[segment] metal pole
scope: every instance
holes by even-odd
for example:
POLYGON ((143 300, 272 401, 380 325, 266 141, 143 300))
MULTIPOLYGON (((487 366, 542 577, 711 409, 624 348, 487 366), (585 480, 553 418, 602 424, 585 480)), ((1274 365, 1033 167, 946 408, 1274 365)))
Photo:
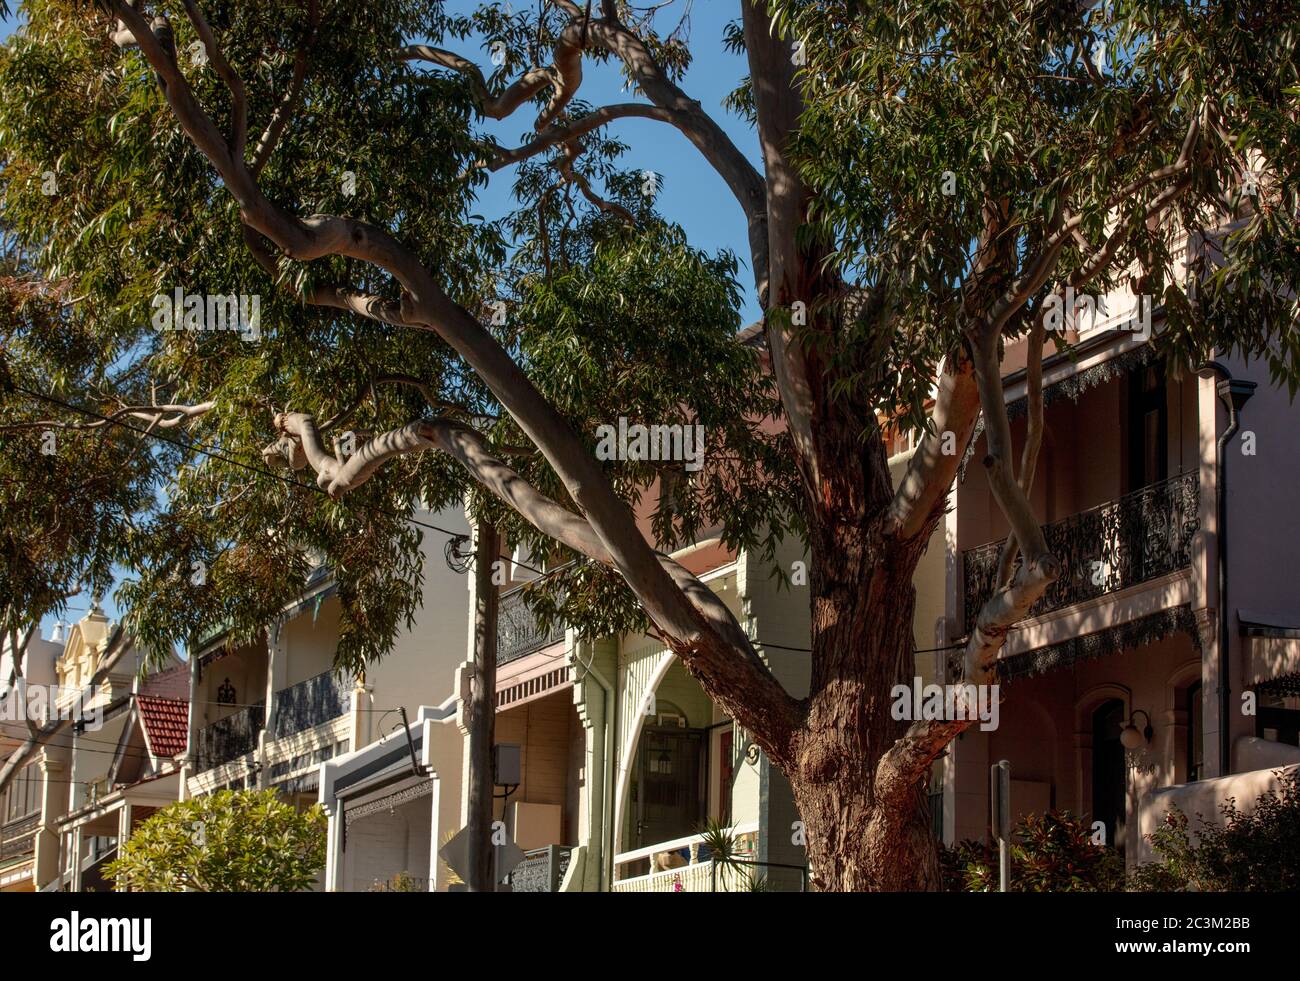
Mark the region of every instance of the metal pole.
POLYGON ((991 826, 999 846, 999 892, 1009 892, 1010 864, 1009 850, 1010 826, 1010 763, 1006 760, 1002 760, 991 766, 990 771, 991 826))

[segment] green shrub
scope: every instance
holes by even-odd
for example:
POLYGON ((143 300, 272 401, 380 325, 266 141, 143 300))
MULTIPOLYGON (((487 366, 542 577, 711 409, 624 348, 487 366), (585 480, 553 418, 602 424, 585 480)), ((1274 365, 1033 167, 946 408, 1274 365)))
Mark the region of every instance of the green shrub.
POLYGON ((326 818, 319 804, 301 812, 280 798, 274 790, 224 790, 169 805, 151 816, 136 829, 107 870, 119 890, 172 892, 189 890, 213 892, 273 891, 288 892, 309 890, 326 861, 326 818))
POLYGON ((1198 814, 1197 842, 1193 843, 1188 816, 1173 807, 1158 830, 1147 836, 1161 860, 1139 867, 1131 877, 1130 888, 1141 891, 1300 891, 1300 769, 1285 774, 1278 772, 1280 787, 1262 792, 1250 814, 1239 810, 1233 797, 1220 804, 1221 823, 1210 822, 1198 814))
MULTIPOLYGON (((1114 850, 1096 845, 1091 841, 1091 829, 1083 820, 1068 813, 1052 813, 1028 816, 1015 826, 1010 854, 1010 873, 1009 890, 1015 892, 1077 892, 1122 891, 1124 887, 1124 865, 1122 857, 1114 850)), ((951 891, 996 891, 999 886, 998 853, 992 846, 969 840, 941 852, 945 888, 951 891)))

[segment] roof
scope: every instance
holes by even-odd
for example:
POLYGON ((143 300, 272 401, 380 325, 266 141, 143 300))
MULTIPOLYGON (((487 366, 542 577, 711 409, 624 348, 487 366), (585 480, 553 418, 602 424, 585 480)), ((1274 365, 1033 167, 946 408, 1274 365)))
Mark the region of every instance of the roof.
POLYGON ((1261 613, 1238 609, 1237 614, 1239 625, 1239 631, 1242 636, 1281 639, 1300 639, 1300 623, 1295 622, 1295 619, 1273 614, 1261 613))
POLYGON ((736 340, 743 345, 749 345, 762 346, 765 342, 765 337, 764 333, 765 327, 764 321, 760 320, 742 329, 736 336, 736 340))
POLYGON ((188 702, 181 700, 139 695, 137 699, 141 718, 150 749, 154 756, 170 758, 186 752, 188 741, 188 702))

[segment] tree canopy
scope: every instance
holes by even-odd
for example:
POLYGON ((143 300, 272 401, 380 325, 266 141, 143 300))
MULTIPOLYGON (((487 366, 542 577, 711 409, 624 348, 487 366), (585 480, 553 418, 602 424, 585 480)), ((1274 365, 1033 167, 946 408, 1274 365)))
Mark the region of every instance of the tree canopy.
POLYGON ((1061 572, 1029 502, 1042 426, 1041 368, 1050 298, 1067 289, 1099 294, 1125 286, 1160 307, 1162 328, 1150 342, 1176 371, 1223 352, 1265 361, 1273 381, 1295 390, 1300 364, 1296 316, 1299 108, 1294 4, 1227 0, 894 0, 742 0, 723 39, 693 37, 679 9, 606 0, 450 5, 435 2, 34 0, 0 61, 1 222, 21 245, 26 270, 69 300, 54 320, 96 352, 75 378, 40 374, 38 327, 20 321, 1 422, 31 420, 42 395, 184 431, 140 480, 156 497, 101 553, 129 571, 120 593, 135 634, 157 649, 221 623, 251 635, 295 595, 313 563, 326 562, 340 583, 342 665, 382 656, 411 617, 422 588, 416 501, 436 510, 470 496, 472 510, 555 567, 535 602, 588 634, 651 629, 789 777, 810 829, 815 883, 937 883, 937 863, 906 881, 887 857, 923 838, 918 787, 962 722, 890 720, 887 690, 914 673, 911 573, 943 513, 961 458, 982 422, 990 487, 1011 528, 996 591, 967 632, 964 679, 987 683, 1007 632, 1061 572), (785 692, 725 604, 666 554, 707 534, 766 558, 791 534, 810 550, 811 682, 806 699, 785 692), (744 257, 692 247, 691 227, 666 220, 609 122, 648 119, 685 137, 734 198, 749 230, 744 257), (709 464, 598 458, 598 429, 619 421, 706 426, 709 464), (756 165, 682 84, 694 56, 713 43, 744 53, 750 67, 722 108, 752 123, 756 165), (1028 339, 1029 448, 1016 468, 1001 376, 1006 348, 1028 339), (599 106, 581 99, 584 63, 618 65, 631 96, 599 106), (887 467, 887 429, 901 425, 920 440, 897 487, 887 467), (746 292, 763 307, 762 351, 736 340, 746 292), (476 211, 487 182, 512 180, 510 213, 490 220, 476 211), (861 827, 865 860, 831 857, 861 827), (491 135, 513 119, 524 129, 513 147, 491 135), (653 514, 648 538, 633 518, 636 506, 653 514))

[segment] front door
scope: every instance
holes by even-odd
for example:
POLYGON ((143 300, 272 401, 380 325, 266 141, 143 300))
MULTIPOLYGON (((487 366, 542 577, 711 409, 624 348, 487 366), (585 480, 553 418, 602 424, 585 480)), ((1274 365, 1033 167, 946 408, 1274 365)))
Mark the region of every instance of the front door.
POLYGON ((1124 701, 1116 699, 1105 702, 1093 713, 1092 780, 1092 820, 1104 822, 1107 844, 1118 849, 1122 853, 1124 849, 1124 830, 1126 814, 1127 767, 1125 752, 1119 737, 1126 720, 1124 701))
POLYGON ((698 832, 705 818, 706 797, 703 765, 704 734, 697 730, 667 727, 646 726, 642 733, 638 758, 637 789, 637 845, 642 846, 684 837, 698 832))

